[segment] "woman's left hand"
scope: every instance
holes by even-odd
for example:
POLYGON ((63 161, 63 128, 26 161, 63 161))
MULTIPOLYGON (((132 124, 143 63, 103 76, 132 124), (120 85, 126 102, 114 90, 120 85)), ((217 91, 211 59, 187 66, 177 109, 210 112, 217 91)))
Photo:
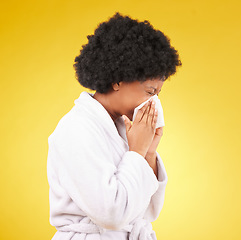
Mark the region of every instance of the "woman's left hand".
POLYGON ((158 127, 160 128, 157 128, 152 142, 148 150, 147 154, 154 154, 156 151, 158 145, 163 134, 163 127, 158 127))

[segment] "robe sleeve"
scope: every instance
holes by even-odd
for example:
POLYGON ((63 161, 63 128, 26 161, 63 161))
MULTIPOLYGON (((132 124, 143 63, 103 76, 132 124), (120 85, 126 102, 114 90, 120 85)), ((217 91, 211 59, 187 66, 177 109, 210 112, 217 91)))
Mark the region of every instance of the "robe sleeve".
POLYGON ((144 215, 144 218, 151 222, 155 221, 158 217, 160 213, 164 203, 165 190, 168 179, 166 171, 162 160, 158 152, 156 150, 157 157, 158 177, 158 188, 151 198, 151 199, 150 203, 144 215))
MULTIPOLYGON (((157 190, 161 191, 160 183, 157 179, 152 169, 142 155, 133 151, 128 151, 124 153, 118 166, 115 166, 111 146, 101 130, 95 124, 83 122, 74 122, 59 130, 49 136, 49 148, 54 153, 52 161, 59 183, 74 202, 93 222, 101 227, 108 229, 117 230, 121 229, 128 224, 147 208, 152 196, 155 192, 157 197, 153 201, 161 194, 156 192, 157 190)), ((58 195, 58 189, 55 189, 55 194, 58 195)))

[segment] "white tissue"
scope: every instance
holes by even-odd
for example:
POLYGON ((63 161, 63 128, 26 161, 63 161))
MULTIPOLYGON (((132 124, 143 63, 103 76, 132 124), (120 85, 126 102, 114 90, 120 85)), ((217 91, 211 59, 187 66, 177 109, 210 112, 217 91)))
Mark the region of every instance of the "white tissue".
POLYGON ((143 107, 146 103, 152 99, 155 101, 155 107, 158 111, 158 116, 157 120, 156 127, 157 128, 165 126, 163 113, 163 109, 160 101, 157 95, 155 95, 153 96, 146 101, 142 103, 134 109, 134 112, 132 120, 134 123, 134 120, 139 109, 143 107))

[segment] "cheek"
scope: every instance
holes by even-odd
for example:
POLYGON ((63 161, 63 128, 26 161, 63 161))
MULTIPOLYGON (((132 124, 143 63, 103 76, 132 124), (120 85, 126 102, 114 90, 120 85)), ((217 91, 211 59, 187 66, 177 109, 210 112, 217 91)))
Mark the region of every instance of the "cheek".
POLYGON ((125 116, 126 114, 131 121, 134 113, 134 109, 142 103, 149 99, 149 97, 145 96, 140 97, 135 96, 135 97, 130 99, 130 98, 126 100, 125 109, 125 116))
POLYGON ((129 113, 133 118, 134 110, 134 109, 144 102, 148 100, 150 97, 148 97, 141 99, 141 100, 136 103, 136 101, 132 106, 132 107, 129 112, 129 113))

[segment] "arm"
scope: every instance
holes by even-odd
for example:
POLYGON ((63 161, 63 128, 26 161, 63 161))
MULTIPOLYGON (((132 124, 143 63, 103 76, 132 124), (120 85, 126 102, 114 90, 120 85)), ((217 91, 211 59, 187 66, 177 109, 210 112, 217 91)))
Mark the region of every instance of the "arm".
POLYGON ((158 217, 160 213, 164 203, 165 190, 168 179, 166 171, 162 160, 157 151, 156 153, 157 159, 156 164, 157 162, 157 169, 158 175, 157 173, 158 184, 158 188, 157 190, 151 198, 150 204, 149 205, 145 213, 144 218, 148 219, 151 222, 155 221, 158 217))
POLYGON ((145 157, 145 158, 150 166, 153 170, 153 171, 157 178, 158 178, 158 173, 157 160, 157 156, 156 152, 152 153, 147 153, 145 157))
POLYGON ((92 125, 91 128, 85 123, 78 122, 56 134, 57 135, 49 140, 49 146, 53 151, 55 156, 53 165, 57 172, 59 182, 78 207, 95 223, 104 228, 117 230, 122 228, 138 216, 149 203, 153 194, 157 191, 159 184, 152 170, 143 156, 133 151, 128 151, 124 153, 118 167, 115 166, 112 155, 111 150, 108 146, 108 140, 103 138, 103 133, 96 127, 92 125))

